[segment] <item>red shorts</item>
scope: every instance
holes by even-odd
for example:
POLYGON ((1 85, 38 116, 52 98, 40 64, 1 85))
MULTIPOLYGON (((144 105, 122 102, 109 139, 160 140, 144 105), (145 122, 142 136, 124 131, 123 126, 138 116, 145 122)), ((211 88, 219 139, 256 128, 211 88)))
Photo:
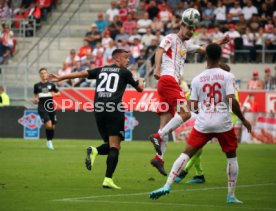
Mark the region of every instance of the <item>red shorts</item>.
POLYGON ((227 152, 231 151, 236 150, 238 146, 238 141, 233 127, 230 131, 219 133, 202 133, 193 128, 189 137, 186 143, 196 148, 201 148, 209 141, 213 138, 217 138, 221 147, 223 152, 227 152))
POLYGON ((174 115, 176 111, 175 110, 175 106, 176 108, 178 102, 185 102, 186 98, 184 93, 181 89, 179 85, 174 78, 175 77, 164 75, 166 76, 161 76, 161 77, 158 82, 157 89, 157 90, 159 97, 159 106, 157 110, 158 115, 159 114, 163 112, 168 112, 174 115))

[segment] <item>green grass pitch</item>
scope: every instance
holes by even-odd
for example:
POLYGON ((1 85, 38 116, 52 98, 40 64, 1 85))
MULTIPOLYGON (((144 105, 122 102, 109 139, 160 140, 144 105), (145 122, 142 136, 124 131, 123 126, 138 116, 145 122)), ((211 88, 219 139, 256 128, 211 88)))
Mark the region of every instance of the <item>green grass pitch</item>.
MULTIPOLYGON (((114 177, 115 183, 122 187, 122 190, 115 190, 103 189, 101 185, 104 177, 106 156, 98 156, 92 172, 87 171, 84 165, 86 147, 92 145, 96 146, 103 142, 98 141, 78 140, 54 140, 55 151, 47 151, 44 140, 33 141, 18 139, 0 139, 0 211, 6 211, 13 210, 17 211, 32 210, 36 211, 51 210, 73 210, 111 210, 126 210, 130 211, 137 210, 198 210, 202 211, 245 210, 267 211, 276 210, 276 145, 239 145, 238 156, 240 171, 236 193, 237 197, 245 203, 241 204, 226 204, 225 201, 227 192, 226 163, 225 157, 217 143, 207 144, 204 150, 203 159, 203 165, 207 182, 199 185, 188 185, 183 182, 173 186, 173 190, 170 194, 155 201, 149 199, 149 192, 162 186, 166 179, 155 170, 149 163, 154 153, 152 145, 148 142, 123 142, 118 165, 114 177)), ((184 145, 179 143, 169 143, 165 158, 166 162, 165 166, 168 172, 174 160, 178 157, 184 145)), ((193 168, 185 181, 193 176, 193 168)))

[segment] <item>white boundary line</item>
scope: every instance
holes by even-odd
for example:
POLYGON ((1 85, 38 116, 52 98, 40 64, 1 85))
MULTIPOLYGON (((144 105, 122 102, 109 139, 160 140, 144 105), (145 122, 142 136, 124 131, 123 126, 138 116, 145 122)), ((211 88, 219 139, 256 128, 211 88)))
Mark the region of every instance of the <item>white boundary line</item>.
MULTIPOLYGON (((55 199, 52 201, 59 202, 67 202, 82 201, 86 199, 90 199, 103 198, 117 197, 124 196, 124 197, 129 196, 148 195, 150 193, 148 192, 142 192, 138 193, 134 193, 118 194, 107 195, 89 196, 75 198, 71 198, 55 199)), ((199 191, 218 190, 221 189, 227 189, 227 187, 221 187, 217 186, 217 187, 198 188, 179 190, 173 190, 170 192, 182 192, 199 191)), ((237 188, 246 188, 262 186, 271 186, 276 185, 275 183, 266 183, 262 184, 258 184, 244 185, 237 186, 237 188)))
POLYGON ((267 211, 275 211, 276 209, 276 208, 259 208, 249 207, 235 206, 238 204, 233 204, 233 206, 232 207, 229 203, 229 206, 223 206, 204 204, 189 204, 173 203, 155 202, 157 201, 149 202, 126 201, 117 201, 91 200, 74 200, 70 202, 77 202, 102 203, 117 204, 142 205, 151 205, 155 206, 159 205, 166 206, 175 206, 188 207, 207 208, 228 209, 232 210, 236 209, 241 210, 241 209, 248 210, 267 211))

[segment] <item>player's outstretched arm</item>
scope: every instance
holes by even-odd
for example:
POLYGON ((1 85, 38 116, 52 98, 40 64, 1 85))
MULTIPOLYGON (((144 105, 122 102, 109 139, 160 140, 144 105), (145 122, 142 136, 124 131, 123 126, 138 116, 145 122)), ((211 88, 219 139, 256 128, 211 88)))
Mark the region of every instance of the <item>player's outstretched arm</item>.
POLYGON ((252 130, 252 127, 250 123, 246 120, 242 113, 238 102, 235 98, 235 95, 233 94, 229 95, 228 94, 227 98, 230 105, 232 105, 232 110, 237 117, 238 115, 238 117, 242 122, 243 124, 247 129, 250 134, 252 130))
POLYGON ((72 73, 61 76, 58 76, 54 74, 49 74, 48 80, 54 82, 58 82, 64 80, 70 79, 81 78, 87 78, 88 76, 88 72, 89 71, 85 70, 84 71, 72 73))
MULTIPOLYGON (((223 38, 215 41, 212 43, 215 43, 219 45, 223 45, 229 42, 230 40, 230 39, 229 35, 227 35, 223 38)), ((203 45, 205 46, 200 46, 202 47, 198 48, 196 52, 198 53, 202 53, 204 54, 206 50, 207 45, 203 45)))
POLYGON ((135 88, 138 92, 142 92, 144 89, 144 79, 143 78, 139 78, 138 81, 138 86, 135 88))
POLYGON ((165 50, 164 49, 159 47, 156 52, 155 57, 155 67, 156 65, 154 72, 154 76, 156 80, 159 80, 161 72, 161 68, 162 56, 165 50))

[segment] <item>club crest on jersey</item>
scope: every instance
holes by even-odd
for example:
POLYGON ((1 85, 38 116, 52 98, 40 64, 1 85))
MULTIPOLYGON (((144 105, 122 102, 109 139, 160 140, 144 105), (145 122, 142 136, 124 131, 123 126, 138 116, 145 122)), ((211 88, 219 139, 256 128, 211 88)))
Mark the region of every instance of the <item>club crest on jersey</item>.
POLYGON ((180 56, 185 57, 186 56, 186 52, 182 49, 178 49, 178 52, 180 56))
POLYGON ((51 85, 47 85, 47 88, 50 89, 51 89, 51 85))

